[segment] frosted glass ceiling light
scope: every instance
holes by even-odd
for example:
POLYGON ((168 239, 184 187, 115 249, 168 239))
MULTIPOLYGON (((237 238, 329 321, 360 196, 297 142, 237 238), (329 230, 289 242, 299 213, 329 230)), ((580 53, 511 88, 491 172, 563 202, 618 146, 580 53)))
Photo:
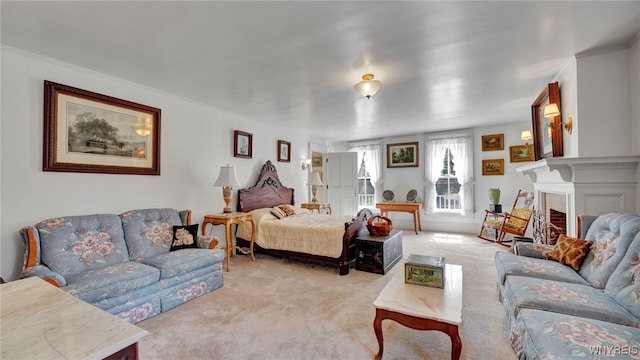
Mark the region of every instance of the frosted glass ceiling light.
POLYGON ((382 87, 382 83, 378 80, 374 80, 374 75, 370 73, 362 75, 362 81, 361 81, 354 85, 354 89, 359 93, 368 99, 369 99, 382 87))

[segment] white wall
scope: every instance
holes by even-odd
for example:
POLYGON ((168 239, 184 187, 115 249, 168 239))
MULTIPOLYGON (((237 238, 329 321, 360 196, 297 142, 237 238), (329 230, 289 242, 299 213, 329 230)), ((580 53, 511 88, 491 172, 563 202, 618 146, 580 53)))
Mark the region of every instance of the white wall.
MULTIPOLYGON (((221 165, 228 163, 236 168, 238 177, 243 187, 253 186, 263 162, 271 159, 277 167, 281 181, 287 186, 294 187, 297 204, 306 200, 308 190, 302 185, 306 178, 298 160, 308 157, 308 134, 269 127, 259 122, 122 80, 3 46, 1 68, 2 78, 1 91, 2 97, 0 150, 1 160, 0 192, 1 202, 0 274, 6 279, 16 279, 22 266, 23 247, 18 232, 22 226, 34 224, 41 220, 59 216, 101 213, 119 213, 133 209, 157 207, 168 207, 193 210, 193 223, 201 223, 203 216, 208 213, 220 212, 224 205, 221 188, 212 187, 221 165), (152 176, 42 172, 43 110, 43 80, 48 80, 155 107, 161 108, 161 176, 152 176), (253 134, 253 159, 233 158, 233 130, 242 130, 253 134), (291 163, 277 162, 277 139, 287 140, 292 143, 291 163)), ((215 233, 223 238, 223 232, 217 229, 215 233)), ((234 209, 236 193, 234 189, 234 209)))
POLYGON ((578 116, 577 121, 579 125, 578 140, 578 156, 583 157, 614 156, 632 155, 631 84, 631 64, 630 49, 626 48, 600 52, 584 54, 577 57, 577 90, 578 116))
MULTIPOLYGON (((445 231, 461 233, 477 233, 484 217, 484 211, 489 206, 488 189, 497 187, 501 188, 501 202, 506 208, 510 208, 518 190, 533 191, 533 186, 529 179, 515 171, 517 167, 526 163, 510 163, 509 146, 522 145, 521 134, 522 130, 531 130, 531 119, 524 119, 507 125, 475 128, 468 131, 473 131, 474 142, 475 213, 473 217, 464 217, 455 215, 437 214, 421 215, 422 229, 432 231, 445 231), (505 165, 505 176, 482 176, 482 159, 504 159, 505 165), (505 149, 500 151, 482 151, 481 142, 482 135, 504 134, 505 142, 505 149)), ((412 189, 416 189, 418 193, 418 201, 424 201, 425 193, 425 172, 424 143, 425 133, 405 136, 382 138, 383 152, 382 156, 383 166, 382 174, 384 182, 382 190, 392 190, 397 201, 403 201, 406 197, 407 192, 412 189), (410 142, 418 141, 420 149, 419 168, 386 168, 386 144, 410 142)), ((409 213, 389 213, 395 227, 409 229, 413 228, 412 217, 409 213)), ((347 151, 349 146, 347 142, 332 143, 331 151, 347 151)))

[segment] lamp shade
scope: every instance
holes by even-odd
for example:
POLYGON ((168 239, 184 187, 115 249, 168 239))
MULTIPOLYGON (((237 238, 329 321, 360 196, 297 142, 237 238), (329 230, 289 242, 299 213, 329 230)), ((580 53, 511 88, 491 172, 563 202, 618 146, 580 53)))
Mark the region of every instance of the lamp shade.
POLYGON ((226 166, 221 166, 219 175, 217 179, 214 184, 214 186, 225 187, 237 187, 241 186, 237 177, 234 167, 227 164, 226 166))
POLYGON ((320 173, 319 172, 315 172, 311 174, 310 181, 308 185, 315 186, 321 186, 323 185, 322 181, 320 177, 320 173))
POLYGON ((527 141, 532 137, 531 131, 527 130, 523 130, 521 134, 521 139, 527 141))
POLYGON ((373 80, 375 75, 371 74, 366 74, 362 76, 363 80, 354 85, 354 89, 359 93, 369 99, 376 94, 378 90, 382 87, 382 83, 377 80, 373 80))
POLYGON ((556 103, 552 103, 550 104, 549 104, 544 107, 544 111, 543 116, 546 117, 552 117, 560 115, 560 111, 558 106, 556 103))

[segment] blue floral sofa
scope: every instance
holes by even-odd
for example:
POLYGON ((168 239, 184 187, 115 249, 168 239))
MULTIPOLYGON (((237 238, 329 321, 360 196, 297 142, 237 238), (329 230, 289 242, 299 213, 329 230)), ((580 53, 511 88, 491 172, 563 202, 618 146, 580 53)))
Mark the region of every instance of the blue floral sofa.
POLYGON ((25 252, 21 277, 38 276, 79 298, 131 323, 136 323, 173 308, 189 300, 219 288, 223 285, 222 264, 226 252, 215 247, 218 242, 213 236, 196 236, 197 247, 170 251, 174 226, 191 225, 191 214, 189 210, 179 211, 172 209, 145 209, 130 211, 120 214, 104 214, 62 217, 45 220, 33 226, 25 226, 19 230, 25 246, 25 252))
POLYGON ((512 347, 520 359, 571 359, 576 358, 599 359, 640 359, 640 214, 611 213, 597 217, 589 216, 579 216, 579 238, 593 241, 578 271, 559 262, 543 259, 543 252, 552 248, 548 245, 532 244, 516 244, 514 253, 503 251, 495 253, 495 264, 498 275, 498 295, 506 310, 510 332, 509 337, 512 347))

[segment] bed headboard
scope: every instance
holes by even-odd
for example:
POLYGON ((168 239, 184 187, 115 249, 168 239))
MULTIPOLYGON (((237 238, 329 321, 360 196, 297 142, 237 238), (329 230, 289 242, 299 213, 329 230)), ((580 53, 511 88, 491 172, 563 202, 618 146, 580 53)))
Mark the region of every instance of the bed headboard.
POLYGON ((269 159, 262 167, 260 174, 256 183, 253 187, 238 190, 238 198, 237 209, 241 212, 247 212, 255 209, 272 207, 278 205, 287 204, 294 205, 294 189, 283 186, 279 179, 276 168, 269 159))

